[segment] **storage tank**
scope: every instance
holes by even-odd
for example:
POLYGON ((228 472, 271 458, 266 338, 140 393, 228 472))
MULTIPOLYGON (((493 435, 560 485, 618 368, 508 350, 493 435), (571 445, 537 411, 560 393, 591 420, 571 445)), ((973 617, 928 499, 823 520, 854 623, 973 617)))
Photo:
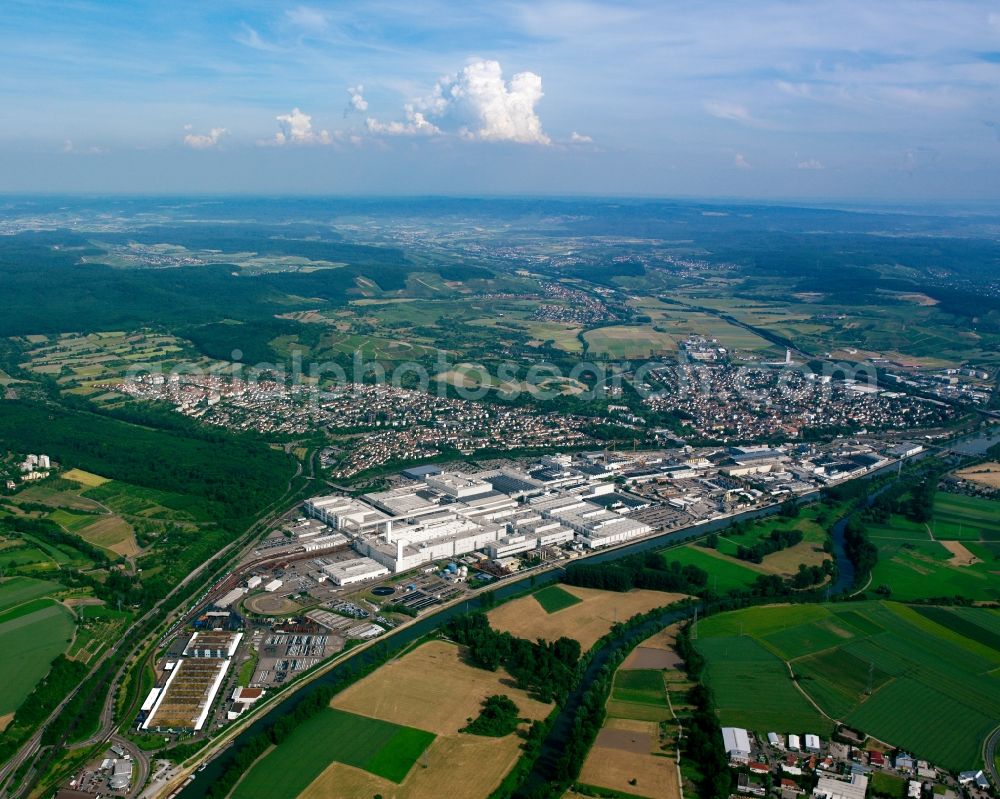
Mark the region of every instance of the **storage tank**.
POLYGON ((453 563, 449 563, 447 569, 449 572, 453 573, 457 572, 458 568, 457 564, 453 563))

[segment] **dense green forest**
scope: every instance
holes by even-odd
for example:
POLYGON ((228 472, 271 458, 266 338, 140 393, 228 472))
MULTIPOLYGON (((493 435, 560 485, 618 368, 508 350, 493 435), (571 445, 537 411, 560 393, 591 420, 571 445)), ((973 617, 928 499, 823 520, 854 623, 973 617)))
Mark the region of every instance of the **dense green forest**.
POLYGON ((0 416, 0 444, 12 451, 43 451, 60 462, 133 484, 210 500, 229 519, 246 519, 279 498, 286 489, 292 470, 290 459, 260 441, 219 431, 207 432, 196 438, 193 431, 163 430, 140 426, 102 415, 46 404, 23 401, 5 401, 0 416))

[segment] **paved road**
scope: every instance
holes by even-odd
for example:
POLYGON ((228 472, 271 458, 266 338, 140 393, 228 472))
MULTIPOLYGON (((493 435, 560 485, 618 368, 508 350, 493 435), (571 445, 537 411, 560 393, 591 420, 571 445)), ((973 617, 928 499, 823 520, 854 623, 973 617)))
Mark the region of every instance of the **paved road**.
MULTIPOLYGON (((287 503, 288 495, 293 493, 293 481, 303 473, 302 463, 298 461, 295 473, 289 481, 285 495, 271 506, 284 508, 278 513, 269 512, 250 527, 245 534, 222 549, 211 558, 190 573, 149 611, 133 623, 123 637, 108 647, 97 660, 85 679, 69 694, 63 699, 37 731, 21 748, 16 755, 0 767, 0 799, 8 799, 21 795, 23 791, 31 786, 33 780, 27 780, 21 785, 8 785, 11 776, 18 768, 38 755, 43 731, 49 726, 96 673, 105 660, 117 653, 131 631, 142 624, 153 614, 165 606, 169 607, 170 600, 193 580, 241 545, 252 545, 258 532, 273 521, 288 512, 287 503)), ((103 700, 100 729, 86 741, 74 745, 69 748, 78 749, 105 740, 110 741, 114 733, 114 713, 115 689, 130 666, 127 661, 115 676, 110 689, 103 700)), ((314 477, 313 453, 309 460, 309 477, 314 477)), ((167 620, 183 612, 179 606, 168 614, 167 620)), ((140 651, 149 637, 134 646, 134 651, 140 651)), ((148 758, 142 755, 147 776, 149 768, 148 758)))
POLYGON ((1000 788, 1000 774, 996 766, 996 757, 998 746, 1000 746, 1000 726, 998 726, 987 739, 984 745, 984 758, 985 764, 984 769, 989 776, 995 788, 1000 788))

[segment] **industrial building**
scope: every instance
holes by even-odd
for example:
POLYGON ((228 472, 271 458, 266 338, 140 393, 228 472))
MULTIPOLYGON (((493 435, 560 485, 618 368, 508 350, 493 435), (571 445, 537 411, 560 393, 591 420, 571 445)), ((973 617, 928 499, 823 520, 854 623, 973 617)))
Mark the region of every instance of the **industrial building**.
POLYGON ((389 569, 368 557, 359 558, 331 563, 321 568, 337 586, 344 586, 369 580, 389 574, 389 569))
POLYGON ((724 748, 731 763, 745 763, 749 762, 751 749, 750 744, 749 735, 746 729, 731 727, 723 727, 721 731, 723 739, 724 748))
POLYGON ((124 790, 128 788, 132 780, 132 759, 120 758, 113 761, 112 772, 109 779, 108 785, 111 790, 124 790))
POLYGON ((556 455, 544 458, 538 468, 525 473, 508 468, 469 473, 431 469, 410 473, 411 482, 383 491, 370 493, 360 497, 326 496, 313 498, 303 506, 308 516, 334 528, 348 538, 356 552, 396 574, 434 561, 484 551, 496 561, 546 547, 577 542, 592 549, 622 543, 653 531, 650 525, 627 517, 627 513, 644 504, 620 502, 612 484, 595 482, 593 476, 582 473, 590 463, 574 463, 569 456, 556 455))
POLYGON ((822 775, 813 791, 813 799, 864 799, 867 791, 868 777, 862 774, 855 773, 847 780, 839 779, 822 775))
POLYGON ((183 650, 183 656, 179 661, 167 663, 163 671, 168 675, 162 687, 154 688, 143 703, 140 728, 144 730, 201 730, 207 721, 214 700, 223 683, 232 658, 243 636, 237 632, 213 631, 193 633, 183 650))

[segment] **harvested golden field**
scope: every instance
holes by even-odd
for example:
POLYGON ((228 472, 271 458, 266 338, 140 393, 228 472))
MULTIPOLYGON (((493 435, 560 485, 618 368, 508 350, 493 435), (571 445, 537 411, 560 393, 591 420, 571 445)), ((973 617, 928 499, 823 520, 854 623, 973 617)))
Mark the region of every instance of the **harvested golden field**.
POLYGON ((335 797, 367 799, 379 794, 385 799, 423 799, 446 796, 450 799, 485 799, 500 783, 516 762, 520 754, 520 738, 513 736, 498 739, 462 734, 439 736, 426 751, 426 768, 423 759, 413 767, 402 786, 359 769, 333 762, 297 799, 329 799, 335 797))
POLYGON ((135 539, 133 528, 119 516, 115 515, 101 518, 96 522, 77 531, 77 534, 89 542, 112 551, 125 557, 137 555, 140 549, 135 539))
POLYGON ((95 474, 74 468, 61 475, 64 478, 78 483, 88 488, 97 487, 109 481, 108 479, 95 474))
POLYGON ((797 573, 800 563, 809 566, 819 566, 826 560, 830 559, 830 555, 823 551, 822 546, 810 541, 803 541, 792 546, 765 556, 760 571, 785 576, 793 576, 797 573))
POLYGON ((948 563, 953 566, 970 566, 980 562, 979 558, 964 546, 961 542, 955 541, 940 541, 939 543, 953 555, 948 563))
POLYGON ((994 489, 1000 488, 1000 463, 992 461, 956 471, 955 475, 960 478, 972 482, 994 489))
POLYGON ((488 613, 489 621, 495 629, 531 640, 539 638, 552 642, 562 636, 575 638, 586 652, 601 637, 608 632, 616 621, 621 622, 635 615, 684 599, 686 595, 638 589, 623 593, 561 585, 562 589, 579 598, 581 602, 550 614, 530 595, 504 604, 488 613))
MULTIPOLYGON (((513 686, 511 677, 501 670, 491 672, 468 665, 462 659, 461 649, 456 645, 438 641, 432 641, 381 667, 373 673, 334 697, 331 707, 445 735, 456 733, 478 714, 482 701, 491 695, 505 694, 518 706, 522 718, 541 719, 549 714, 551 706, 530 698, 527 693, 513 686)), ((477 737, 464 735, 462 739, 477 737)))
POLYGON ((522 718, 542 719, 552 711, 552 705, 540 703, 512 685, 512 679, 504 671, 490 672, 465 664, 461 647, 442 641, 431 641, 386 664, 333 698, 331 707, 437 733, 437 737, 400 785, 365 771, 339 763, 333 763, 300 795, 298 799, 327 799, 331 797, 370 797, 379 794, 386 799, 419 799, 446 794, 451 799, 484 799, 497 787, 521 755, 521 738, 516 734, 497 739, 461 733, 460 729, 479 713, 481 702, 490 695, 505 694, 515 702, 522 718))
POLYGON ((594 745, 585 762, 578 781, 583 784, 612 789, 635 796, 648 797, 652 799, 680 799, 680 795, 677 771, 674 761, 670 758, 649 753, 641 753, 594 745))

